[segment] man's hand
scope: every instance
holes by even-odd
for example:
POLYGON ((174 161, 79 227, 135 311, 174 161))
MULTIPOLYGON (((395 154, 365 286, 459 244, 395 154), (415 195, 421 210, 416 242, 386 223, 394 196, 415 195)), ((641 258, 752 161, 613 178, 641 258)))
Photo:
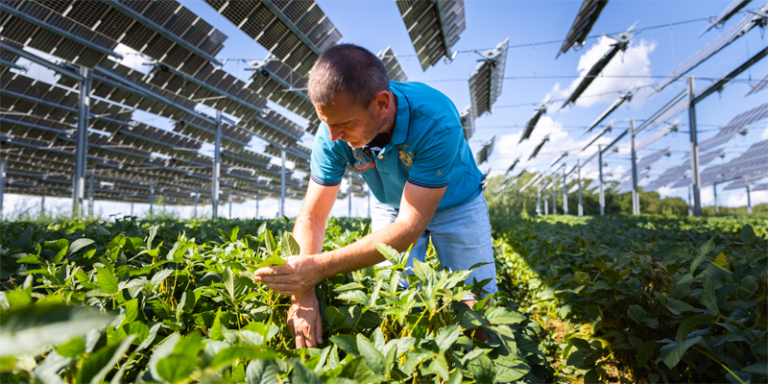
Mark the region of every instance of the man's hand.
POLYGON ((294 339, 297 348, 305 348, 316 347, 322 343, 322 317, 320 314, 320 306, 316 296, 314 288, 303 294, 292 296, 292 302, 287 314, 287 324, 294 339))
POLYGON ((285 258, 286 264, 258 269, 254 274, 255 278, 277 293, 284 295, 299 295, 311 290, 314 292, 314 286, 327 276, 324 276, 324 268, 321 261, 325 256, 317 255, 309 256, 293 256, 285 258))

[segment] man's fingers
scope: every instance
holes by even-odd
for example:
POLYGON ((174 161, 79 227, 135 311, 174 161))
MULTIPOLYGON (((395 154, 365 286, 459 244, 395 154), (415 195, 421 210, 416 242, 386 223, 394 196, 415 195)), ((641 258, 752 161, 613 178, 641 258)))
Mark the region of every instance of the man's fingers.
POLYGON ((316 347, 317 344, 315 339, 314 330, 311 328, 307 328, 306 331, 304 338, 307 348, 311 348, 316 347))
POLYGON ((296 282, 292 275, 264 275, 258 279, 264 284, 296 284, 296 282))
POLYGON ((284 275, 292 273, 286 265, 279 265, 281 266, 276 266, 261 268, 254 272, 254 276, 258 278, 264 276, 273 275, 284 275))
POLYGON ((316 317, 316 324, 315 328, 316 332, 316 339, 318 344, 322 344, 323 343, 322 334, 322 318, 319 313, 318 313, 316 317))
POLYGON ((295 328, 292 320, 290 318, 287 323, 291 336, 295 338, 296 334, 295 328))
POLYGON ((296 348, 298 349, 302 348, 306 348, 304 336, 301 331, 297 331, 299 332, 296 332, 295 337, 296 348))

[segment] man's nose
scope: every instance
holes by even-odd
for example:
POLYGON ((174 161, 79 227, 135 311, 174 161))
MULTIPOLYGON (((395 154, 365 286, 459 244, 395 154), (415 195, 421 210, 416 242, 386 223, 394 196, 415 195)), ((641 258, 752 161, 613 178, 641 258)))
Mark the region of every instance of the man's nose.
POLYGON ((342 131, 337 129, 332 128, 329 124, 329 131, 331 140, 334 141, 338 140, 342 135, 342 131))

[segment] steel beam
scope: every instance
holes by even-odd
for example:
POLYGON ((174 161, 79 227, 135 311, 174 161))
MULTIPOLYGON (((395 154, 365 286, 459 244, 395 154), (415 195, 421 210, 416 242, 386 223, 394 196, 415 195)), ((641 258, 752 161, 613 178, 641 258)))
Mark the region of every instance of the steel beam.
POLYGON ((25 72, 27 71, 27 68, 25 67, 9 61, 0 59, 0 66, 7 67, 13 69, 19 70, 25 72))
MULTIPOLYGON (((27 128, 64 135, 68 135, 66 134, 70 133, 66 131, 48 127, 46 127, 30 123, 25 121, 9 119, 4 117, 0 117, 0 124, 10 124, 19 125, 27 128)), ((2 92, 5 93, 5 91, 2 92)))
POLYGON ((537 185, 537 196, 536 213, 537 215, 541 215, 542 211, 541 207, 542 201, 541 184, 537 185))
POLYGON ((41 197, 41 211, 40 216, 44 218, 45 216, 45 195, 44 195, 42 196, 41 197))
POLYGON ((549 215, 548 208, 547 189, 545 185, 542 189, 543 189, 543 198, 542 202, 543 202, 544 215, 549 215))
POLYGON ((748 177, 745 177, 745 185, 747 197, 747 212, 748 214, 752 214, 751 194, 750 187, 750 181, 748 177))
POLYGON ((693 210, 694 216, 700 217, 702 215, 700 193, 701 183, 699 167, 699 151, 697 133, 697 129, 695 105, 695 100, 694 81, 693 77, 689 77, 687 90, 689 102, 689 122, 690 144, 690 156, 691 162, 692 182, 694 206, 693 210))
POLYGON ((632 215, 640 215, 639 198, 638 181, 637 166, 637 162, 635 140, 634 119, 630 119, 630 127, 631 151, 631 155, 632 189, 632 215))
POLYGON ((322 52, 320 50, 280 9, 274 4, 272 0, 262 0, 261 4, 265 6, 298 38, 309 48, 317 55, 320 56, 322 52))
POLYGON ((568 192, 566 168, 565 163, 564 163, 562 168, 563 170, 563 186, 562 184, 563 192, 563 207, 564 215, 568 215, 568 192))
POLYGON ((80 74, 83 80, 80 84, 80 88, 77 113, 77 129, 75 159, 75 165, 73 181, 73 209, 72 214, 75 219, 80 219, 82 216, 86 170, 88 143, 88 132, 90 109, 91 75, 91 71, 87 68, 81 67, 80 74))
POLYGON ((217 110, 216 113, 216 131, 214 153, 214 161, 212 173, 212 218, 215 219, 218 217, 218 206, 219 202, 221 163, 220 165, 221 157, 221 148, 222 126, 222 112, 217 110))
POLYGON ((154 194, 154 183, 150 183, 149 203, 149 214, 151 215, 153 214, 154 194))
POLYGON ((5 50, 39 65, 63 75, 72 78, 81 83, 83 80, 82 76, 78 73, 61 66, 55 64, 38 56, 0 40, 0 49, 5 50))
POLYGON ((224 65, 212 56, 186 41, 160 26, 148 20, 141 14, 127 7, 120 2, 115 0, 101 0, 104 2, 132 19, 137 20, 139 23, 188 50, 202 57, 218 66, 224 65))
POLYGON ((693 216, 693 207, 691 190, 691 186, 689 183, 688 188, 688 210, 689 216, 693 216))
POLYGON ((6 179, 7 161, 3 160, 0 164, 0 222, 4 221, 3 220, 3 206, 5 187, 6 183, 6 179))
MULTIPOLYGON (((286 88, 297 95, 302 98, 306 101, 311 103, 311 100, 308 95, 301 91, 297 89, 265 67, 258 67, 252 68, 254 72, 258 72, 264 76, 268 76, 272 81, 276 82, 283 87, 286 88)), ((271 60, 268 58, 262 63, 265 65, 271 60)), ((275 58, 274 61, 280 61, 275 58)))
POLYGON ((452 61, 452 56, 450 43, 448 39, 448 31, 446 27, 447 20, 445 18, 445 0, 434 0, 438 16, 439 22, 439 27, 441 32, 442 40, 445 52, 445 56, 448 61, 452 61))
POLYGON ((580 160, 577 160, 577 172, 578 194, 578 216, 583 216, 582 190, 581 169, 580 160))
POLYGON ((94 216, 94 206, 93 208, 94 202, 94 198, 93 194, 94 190, 94 175, 91 174, 89 178, 88 203, 89 201, 88 210, 88 218, 92 220, 94 216))
POLYGON ((603 174, 602 145, 598 145, 598 155, 599 165, 598 163, 599 171, 599 195, 600 213, 601 217, 605 215, 605 203, 603 174))
POLYGON ((552 187, 552 200, 553 204, 552 209, 552 215, 557 214, 556 201, 556 186, 557 184, 555 178, 556 174, 554 173, 553 172, 552 179, 552 183, 551 181, 552 187))
POLYGON ((285 214, 285 209, 284 204, 285 206, 286 184, 286 152, 283 148, 281 151, 281 166, 282 164, 281 173, 280 203, 279 212, 279 218, 282 218, 285 214))
POLYGON ((43 21, 26 14, 10 6, 0 3, 0 11, 7 13, 17 18, 72 41, 106 55, 122 60, 123 56, 111 50, 74 35, 69 32, 56 27, 43 21))
POLYGON ((727 75, 717 81, 709 86, 700 94, 694 97, 694 105, 713 93, 721 90, 729 82, 757 62, 768 55, 768 47, 766 47, 727 75))

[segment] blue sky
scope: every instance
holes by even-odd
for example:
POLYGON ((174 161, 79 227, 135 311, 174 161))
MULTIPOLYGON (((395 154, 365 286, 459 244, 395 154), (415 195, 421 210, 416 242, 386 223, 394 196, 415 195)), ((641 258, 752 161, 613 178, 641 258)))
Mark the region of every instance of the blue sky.
MULTIPOLYGON (((477 131, 470 141, 474 153, 492 136, 496 136, 496 150, 487 163, 480 166, 483 171, 491 167, 493 175, 502 172, 519 156, 527 159, 533 147, 548 133, 552 139, 533 162, 523 165, 530 169, 543 169, 564 150, 569 150, 568 165, 575 164, 576 155, 583 159, 592 154, 591 150, 578 154, 589 138, 581 132, 629 86, 643 87, 638 96, 615 112, 606 121, 617 120, 616 129, 598 142, 605 144, 628 126, 626 118, 646 119, 685 87, 684 81, 675 82, 661 92, 651 95, 651 86, 677 66, 742 18, 743 14, 735 15, 722 30, 714 29, 699 38, 708 23, 700 18, 716 16, 730 1, 610 1, 589 34, 595 36, 622 32, 635 23, 640 31, 632 40, 627 51, 616 56, 603 73, 630 77, 597 78, 576 105, 560 110, 560 103, 554 103, 538 125, 531 139, 517 146, 520 132, 538 104, 550 95, 558 100, 567 97, 576 77, 607 51, 612 40, 603 37, 589 38, 580 51, 571 50, 555 59, 559 48, 580 6, 582 1, 465 1, 466 28, 453 49, 460 52, 452 63, 441 62, 423 72, 394 1, 320 1, 319 5, 343 35, 341 41, 359 44, 376 53, 391 46, 410 81, 423 82, 449 95, 460 111, 470 103, 468 81, 480 56, 472 51, 492 48, 506 38, 510 39, 502 93, 490 114, 476 119, 477 131), (690 20, 687 24, 668 25, 690 20)), ((713 95, 698 105, 699 142, 712 136, 735 115, 768 101, 768 91, 745 97, 750 88, 747 80, 758 81, 768 73, 768 59, 764 59, 742 75, 721 93, 713 95)), ((246 81, 251 76, 244 61, 262 60, 269 53, 201 0, 182 0, 182 4, 229 36, 217 58, 227 60, 224 69, 246 81)), ((689 73, 700 78, 717 78, 730 71, 766 45, 761 29, 756 28, 689 73)), ((688 149, 687 114, 681 114, 681 131, 668 135, 638 155, 642 156, 668 146, 673 146, 673 155, 656 163, 650 173, 653 180, 668 167, 679 165, 688 149)), ((725 162, 737 156, 753 143, 768 139, 767 121, 751 125, 747 135, 735 138, 726 145, 728 156, 715 162, 725 162)), ((608 156, 610 174, 620 175, 630 167, 628 150, 608 156)), ((744 191, 725 192, 720 189, 718 204, 732 206, 747 204, 744 191)), ((103 202, 95 206, 105 213, 127 212, 124 204, 103 202)), ((238 217, 253 217, 256 203, 248 202, 233 210, 238 217)), ((273 216, 277 209, 274 200, 261 203, 260 215, 273 216)), ((353 215, 366 215, 366 200, 354 199, 353 215)), ((332 214, 344 217, 347 213, 347 202, 338 201, 332 214)), ((151 119, 156 126, 170 125, 168 121, 137 113, 134 119, 151 119)), ((702 192, 703 203, 710 206, 713 201, 712 188, 707 186, 702 192)), ((661 194, 684 197, 688 192, 682 188, 678 190, 661 189, 661 194)), ((768 191, 752 195, 753 204, 768 201, 768 191)), ((301 203, 294 201, 287 204, 287 214, 294 216, 301 203)), ((271 106, 302 124, 303 120, 276 106, 271 106)), ((594 175, 597 168, 593 164, 584 169, 588 177, 594 175)), ((765 3, 757 1, 748 4, 747 9, 758 8, 765 3)), ((710 81, 699 79, 696 88, 704 88, 710 81)), ((311 136, 306 136, 304 143, 311 146, 311 136)), ((253 147, 259 149, 259 140, 254 140, 253 147)), ((653 132, 638 135, 639 140, 653 132)), ((147 208, 137 206, 137 212, 147 208)), ((620 145, 629 146, 625 139, 620 145)))

